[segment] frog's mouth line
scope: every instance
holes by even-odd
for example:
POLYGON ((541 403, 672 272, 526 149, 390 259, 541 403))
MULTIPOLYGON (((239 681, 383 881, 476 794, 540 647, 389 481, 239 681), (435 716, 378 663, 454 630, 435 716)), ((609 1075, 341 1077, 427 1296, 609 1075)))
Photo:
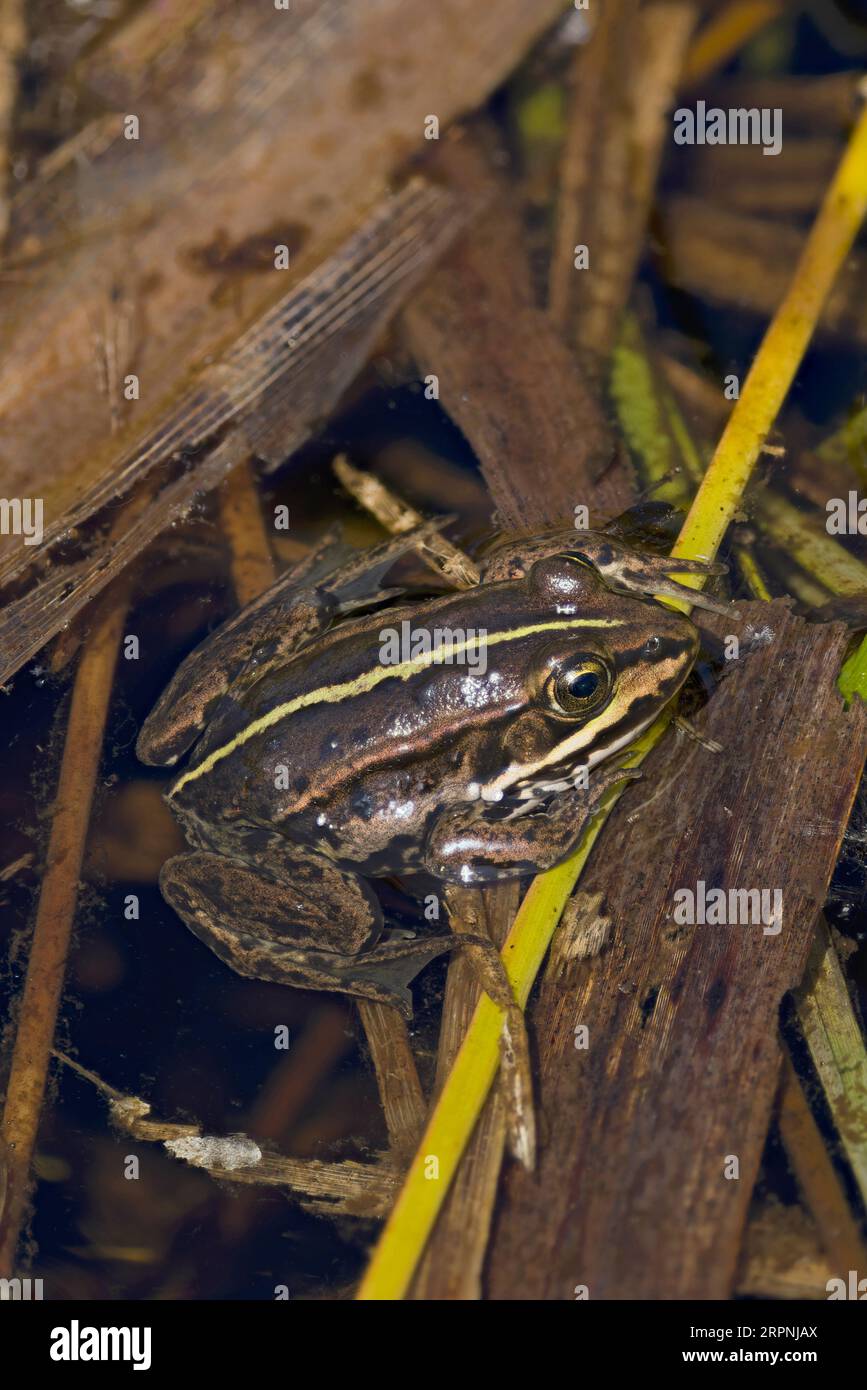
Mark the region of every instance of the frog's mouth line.
MULTIPOLYGON (((645 731, 653 721, 656 713, 651 713, 646 720, 639 724, 630 723, 629 729, 620 737, 596 752, 591 753, 584 764, 572 763, 573 772, 582 765, 592 769, 631 743, 645 731)), ((556 779, 545 781, 540 780, 530 773, 532 780, 530 785, 518 791, 518 799, 529 802, 541 800, 548 796, 564 791, 570 790, 575 786, 572 777, 564 775, 556 779)), ((508 777, 513 770, 521 774, 517 780, 524 781, 528 775, 525 769, 518 769, 513 766, 497 782, 502 785, 503 778, 508 777)), ((499 800, 500 796, 491 794, 488 785, 480 790, 480 797, 485 800, 499 800)), ((497 785, 493 783, 489 787, 497 785)))
MULTIPOLYGON (((617 708, 616 698, 600 716, 591 720, 538 761, 531 764, 513 764, 504 772, 480 789, 482 800, 499 801, 508 790, 525 782, 532 781, 532 785, 518 793, 523 800, 539 795, 540 777, 546 768, 557 769, 566 761, 579 766, 579 755, 584 749, 588 750, 584 764, 591 769, 630 743, 645 730, 687 677, 690 667, 685 665, 681 654, 654 666, 658 676, 655 692, 633 698, 623 707, 617 708), (641 717, 639 710, 646 701, 647 717, 641 717), (613 716, 607 721, 603 718, 607 711, 613 716)), ((570 784, 561 778, 551 784, 550 790, 562 790, 570 784)))

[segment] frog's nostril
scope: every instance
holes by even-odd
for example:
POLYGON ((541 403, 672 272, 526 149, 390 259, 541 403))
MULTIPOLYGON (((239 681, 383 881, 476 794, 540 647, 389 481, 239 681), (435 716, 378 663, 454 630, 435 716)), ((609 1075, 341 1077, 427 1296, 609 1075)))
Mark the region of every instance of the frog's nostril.
POLYGON ((652 636, 645 642, 643 650, 646 656, 654 656, 659 650, 662 642, 658 636, 652 636))

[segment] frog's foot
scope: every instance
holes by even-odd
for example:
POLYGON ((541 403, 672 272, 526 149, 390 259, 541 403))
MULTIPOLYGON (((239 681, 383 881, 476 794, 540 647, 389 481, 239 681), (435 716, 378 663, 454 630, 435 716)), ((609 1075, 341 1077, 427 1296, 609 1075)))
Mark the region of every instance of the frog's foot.
POLYGON ((402 936, 385 939, 375 947, 336 967, 325 953, 321 953, 322 966, 329 972, 334 983, 324 983, 314 987, 334 990, 356 996, 375 1000, 395 1007, 407 1019, 411 1019, 413 1012, 412 998, 408 986, 425 966, 438 956, 453 950, 454 938, 446 935, 428 936, 411 939, 402 936))
POLYGON ((389 571, 401 557, 429 543, 454 517, 443 516, 424 522, 413 528, 367 549, 353 551, 344 546, 340 555, 340 563, 323 575, 317 589, 330 600, 337 614, 343 615, 368 606, 379 599, 402 593, 401 589, 383 589, 383 584, 389 571))
POLYGON ((727 566, 720 562, 682 559, 637 551, 611 537, 588 533, 579 537, 571 553, 593 566, 613 591, 644 596, 678 598, 696 607, 727 616, 737 616, 731 605, 722 603, 696 589, 681 584, 669 576, 673 574, 719 575, 727 572, 727 566))
POLYGON ((363 951, 381 933, 382 917, 378 900, 365 882, 323 860, 294 862, 290 873, 270 874, 251 865, 202 850, 166 861, 159 879, 164 897, 195 935, 238 974, 297 987, 333 991, 374 999, 394 1006, 408 1018, 413 1013, 408 984, 431 959, 451 947, 452 937, 386 941, 363 951))
POLYGON ((507 544, 494 549, 482 562, 482 576, 485 583, 525 577, 538 561, 559 555, 567 555, 590 566, 613 592, 649 596, 672 597, 725 616, 738 616, 729 604, 724 604, 671 578, 672 574, 720 575, 728 570, 722 562, 681 559, 638 550, 610 534, 595 531, 571 532, 552 531, 541 536, 507 544))

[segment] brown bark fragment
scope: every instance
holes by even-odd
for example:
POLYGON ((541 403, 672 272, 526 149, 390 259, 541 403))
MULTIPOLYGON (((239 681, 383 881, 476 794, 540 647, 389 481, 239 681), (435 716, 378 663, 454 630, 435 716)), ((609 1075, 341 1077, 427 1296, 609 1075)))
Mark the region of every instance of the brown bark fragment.
MULTIPOLYGON (((122 121, 100 121, 54 178, 33 181, 15 200, 9 253, 18 274, 3 284, 4 355, 0 377, 0 454, 9 495, 30 496, 33 478, 43 480, 46 518, 52 521, 102 475, 108 464, 101 447, 110 424, 111 405, 99 388, 98 337, 120 301, 130 313, 129 354, 119 373, 134 371, 142 381, 140 423, 176 398, 194 366, 218 350, 287 287, 273 266, 235 275, 223 273, 239 258, 207 256, 219 246, 239 249, 263 238, 288 243, 283 231, 293 229, 292 273, 308 271, 352 231, 364 212, 385 194, 389 177, 424 140, 424 116, 434 112, 443 125, 483 101, 562 8, 562 0, 501 0, 494 8, 484 0, 383 0, 372 6, 341 0, 297 0, 286 12, 261 4, 216 3, 188 32, 175 26, 176 47, 156 52, 145 42, 140 57, 122 43, 121 98, 133 92, 139 139, 126 139, 122 121)), ((113 66, 97 53, 78 75, 83 85, 100 85, 113 66)))
POLYGON ((559 519, 570 525, 576 504, 594 504, 608 514, 621 512, 630 502, 631 490, 627 469, 601 407, 573 356, 547 317, 535 305, 520 224, 507 191, 499 189, 478 148, 466 141, 441 155, 440 164, 454 185, 492 187, 491 206, 408 305, 402 319, 410 348, 421 372, 438 374, 441 402, 475 449, 503 527, 533 529, 559 519))
POLYGON ((612 0, 602 10, 592 41, 577 50, 573 98, 562 167, 557 232, 550 273, 550 310, 553 319, 602 380, 617 336, 645 239, 646 223, 666 139, 671 137, 669 112, 696 15, 695 7, 680 0, 657 0, 640 8, 635 0, 612 0), (583 271, 574 267, 576 246, 587 246, 590 266, 583 271))
POLYGON ((18 1242, 27 1207, 30 1169, 36 1143, 56 1021, 63 988, 77 900, 79 881, 114 674, 127 608, 127 583, 122 584, 105 599, 88 634, 74 684, 53 819, 7 1086, 0 1141, 7 1156, 9 1190, 0 1232, 0 1278, 13 1275, 18 1242))

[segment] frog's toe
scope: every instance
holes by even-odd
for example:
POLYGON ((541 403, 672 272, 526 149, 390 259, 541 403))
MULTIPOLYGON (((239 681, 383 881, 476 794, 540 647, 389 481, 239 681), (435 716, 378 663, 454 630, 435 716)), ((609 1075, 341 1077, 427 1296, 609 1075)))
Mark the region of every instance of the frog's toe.
POLYGON ((453 949, 456 939, 449 934, 408 940, 397 938, 384 941, 371 950, 351 959, 329 958, 320 953, 316 964, 325 971, 317 988, 332 989, 355 996, 371 999, 395 1007, 407 1020, 413 1016, 412 999, 408 986, 420 971, 438 956, 453 949))

